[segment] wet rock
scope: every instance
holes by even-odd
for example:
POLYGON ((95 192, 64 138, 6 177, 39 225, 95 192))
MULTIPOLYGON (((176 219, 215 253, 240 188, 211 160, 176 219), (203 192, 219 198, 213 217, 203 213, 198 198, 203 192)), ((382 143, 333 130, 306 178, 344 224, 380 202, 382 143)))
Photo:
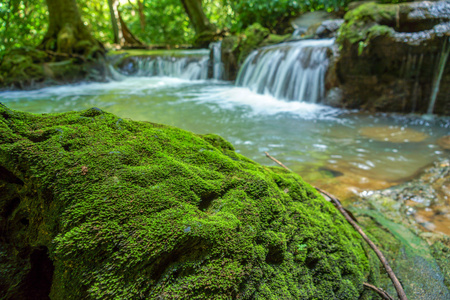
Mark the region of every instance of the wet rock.
POLYGON ((327 20, 317 24, 310 26, 306 32, 305 31, 305 36, 310 36, 314 38, 332 38, 336 36, 337 32, 340 27, 344 22, 344 20, 342 19, 337 19, 333 20, 327 20))
MULTIPOLYGON (((371 234, 377 244, 390 261, 391 266, 401 282, 408 296, 412 299, 446 299, 450 297, 450 271, 448 267, 450 246, 449 227, 449 218, 446 223, 441 219, 435 218, 446 216, 448 212, 449 202, 441 192, 442 186, 449 185, 450 181, 449 161, 440 161, 425 170, 420 177, 409 182, 383 190, 362 194, 361 200, 354 203, 349 208, 358 219, 365 231, 371 234), (441 209, 434 209, 432 205, 439 205, 441 209)), ((381 287, 390 293, 396 295, 388 278, 383 276, 381 287)))
POLYGON ((335 72, 340 81, 336 86, 341 86, 345 93, 345 97, 340 105, 349 108, 361 108, 372 111, 419 112, 423 113, 427 112, 431 96, 433 80, 436 76, 438 68, 444 68, 443 74, 437 99, 433 112, 439 114, 446 115, 450 114, 450 108, 447 104, 450 91, 450 64, 448 60, 446 66, 439 66, 439 58, 443 49, 445 40, 450 38, 450 2, 446 1, 432 2, 420 2, 396 4, 380 4, 372 3, 364 4, 348 12, 345 16, 345 22, 340 28, 337 40, 341 47, 340 57, 336 64, 335 72))
MULTIPOLYGON (((304 13, 290 22, 295 30, 292 35, 292 39, 297 39, 303 36, 310 36, 314 34, 317 29, 321 24, 329 21, 333 22, 335 19, 343 17, 339 15, 333 13, 329 13, 324 11, 316 11, 312 12, 308 12, 304 13)), ((335 26, 331 26, 331 28, 335 26)), ((335 31, 334 29, 331 31, 335 31)))
POLYGON ((341 88, 335 87, 336 88, 332 88, 327 91, 325 103, 327 105, 333 106, 337 106, 342 102, 343 98, 343 92, 341 88))

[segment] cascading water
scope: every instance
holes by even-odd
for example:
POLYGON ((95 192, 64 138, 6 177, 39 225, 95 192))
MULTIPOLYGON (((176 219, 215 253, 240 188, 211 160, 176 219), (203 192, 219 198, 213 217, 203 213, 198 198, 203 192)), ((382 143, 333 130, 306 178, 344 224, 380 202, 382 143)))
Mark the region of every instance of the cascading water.
POLYGON ((145 77, 158 76, 163 77, 163 76, 180 78, 185 79, 192 80, 207 79, 208 75, 208 55, 198 57, 191 57, 187 56, 183 57, 159 56, 131 57, 122 69, 122 71, 128 75, 131 75, 145 77))
POLYGON ((164 52, 160 54, 152 54, 150 50, 148 55, 144 55, 130 56, 124 59, 118 66, 118 72, 111 68, 110 73, 113 80, 121 80, 124 75, 128 76, 151 77, 155 76, 162 77, 172 77, 190 80, 204 80, 212 78, 220 81, 223 77, 223 72, 224 68, 221 59, 221 42, 211 43, 209 49, 191 50, 183 51, 177 50, 164 52))
POLYGON ((325 96, 325 88, 324 86, 325 76, 328 66, 328 51, 334 43, 334 39, 324 39, 320 40, 306 40, 290 43, 286 43, 262 48, 251 53, 245 61, 238 75, 236 83, 239 86, 248 87, 253 91, 262 94, 269 94, 278 99, 300 101, 315 103, 319 103, 325 96))
POLYGON ((212 78, 215 79, 219 80, 223 79, 224 65, 221 58, 221 47, 222 41, 218 41, 220 42, 211 43, 210 46, 211 52, 210 59, 212 62, 212 78))

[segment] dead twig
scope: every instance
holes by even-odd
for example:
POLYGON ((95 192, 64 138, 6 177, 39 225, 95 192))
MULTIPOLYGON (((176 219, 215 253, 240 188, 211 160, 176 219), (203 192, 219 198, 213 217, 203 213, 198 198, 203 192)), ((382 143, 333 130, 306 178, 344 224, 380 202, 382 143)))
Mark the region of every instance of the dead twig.
MULTIPOLYGON (((318 192, 327 197, 332 201, 334 205, 341 213, 344 217, 354 228, 362 237, 369 245, 374 251, 383 265, 391 280, 392 281, 397 292, 397 294, 400 300, 407 300, 406 295, 399 281, 395 275, 387 260, 382 253, 378 248, 368 237, 351 216, 350 216, 337 198, 331 194, 315 186, 315 188, 318 192)), ((270 155, 265 151, 266 156, 271 159, 284 168, 289 171, 293 172, 288 168, 282 163, 270 155)), ((383 292, 389 297, 384 299, 394 299, 384 291, 383 292)), ((379 289, 373 286, 376 289, 377 293, 379 289)), ((371 285, 367 287, 371 288, 371 285)))
POLYGON ((380 295, 383 299, 390 300, 394 300, 387 292, 382 289, 368 283, 363 283, 364 286, 373 290, 380 295))
POLYGON ((270 155, 268 152, 264 152, 266 156, 278 164, 285 169, 291 172, 293 172, 288 168, 282 163, 278 160, 270 155))
POLYGON ((336 205, 335 205, 341 213, 346 219, 362 237, 369 245, 374 251, 383 265, 391 280, 392 281, 397 292, 397 294, 400 300, 408 300, 402 286, 394 273, 387 260, 382 253, 378 248, 368 237, 360 227, 356 224, 345 210, 340 202, 336 197, 329 193, 315 186, 315 189, 332 200, 336 205))

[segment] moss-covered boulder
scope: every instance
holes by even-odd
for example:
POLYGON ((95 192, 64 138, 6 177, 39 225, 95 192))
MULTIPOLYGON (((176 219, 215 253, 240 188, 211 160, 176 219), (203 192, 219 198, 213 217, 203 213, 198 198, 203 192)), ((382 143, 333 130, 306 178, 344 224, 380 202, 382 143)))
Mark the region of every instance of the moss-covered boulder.
POLYGON ((0 89, 32 89, 39 88, 50 85, 71 83, 86 80, 93 80, 98 81, 105 80, 106 69, 106 65, 102 57, 97 57, 74 55, 76 56, 45 51, 32 48, 18 48, 9 51, 1 57, 0 64, 0 89))
POLYGON ((444 68, 434 112, 440 114, 450 114, 447 95, 450 94, 450 60, 444 65, 439 61, 443 51, 450 39, 450 3, 446 1, 435 2, 425 1, 418 2, 395 4, 388 4, 366 3, 350 11, 344 16, 345 21, 339 31, 337 41, 341 49, 341 53, 335 69, 341 85, 345 93, 342 106, 353 108, 362 108, 373 111, 418 112, 427 112, 433 88, 433 79, 437 78, 438 68, 444 68))
POLYGON ((95 108, 86 111, 38 115, 14 111, 0 104, 0 228, 2 235, 0 242, 0 298, 23 299, 48 295, 54 299, 357 299, 364 293, 362 282, 376 279, 377 270, 371 270, 361 238, 335 209, 297 175, 275 168, 264 167, 236 153, 230 143, 215 135, 198 135, 172 127, 152 123, 124 120, 95 108))

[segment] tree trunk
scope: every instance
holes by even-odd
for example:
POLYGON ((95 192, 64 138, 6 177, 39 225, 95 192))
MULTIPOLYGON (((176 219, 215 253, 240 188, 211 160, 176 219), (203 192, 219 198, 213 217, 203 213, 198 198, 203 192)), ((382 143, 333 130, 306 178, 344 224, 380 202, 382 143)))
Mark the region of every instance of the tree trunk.
POLYGON ((111 21, 113 29, 114 37, 114 43, 121 46, 142 47, 144 44, 135 36, 131 32, 121 16, 119 9, 119 4, 114 0, 108 0, 109 10, 110 8, 111 21))
POLYGON ((210 23, 203 10, 202 4, 201 0, 181 0, 186 12, 197 35, 201 34, 208 31, 215 31, 216 27, 210 23))
POLYGON ((98 53, 104 53, 104 49, 100 42, 94 39, 87 27, 83 23, 77 5, 76 0, 46 0, 49 13, 49 25, 48 30, 40 46, 43 50, 49 50, 60 53, 74 54, 86 56, 92 56, 98 53))
POLYGON ((133 47, 139 47, 144 46, 144 43, 139 40, 136 36, 134 36, 126 24, 121 16, 120 10, 119 12, 118 10, 119 21, 123 38, 125 43, 125 45, 133 47))
POLYGON ((113 39, 115 44, 123 44, 121 33, 119 30, 118 21, 118 13, 117 8, 114 4, 115 0, 108 0, 108 3, 110 12, 111 22, 113 30, 114 39, 113 39))
POLYGON ((144 32, 145 32, 145 24, 146 24, 145 20, 144 9, 144 5, 142 1, 141 0, 137 0, 138 4, 138 9, 140 21, 141 27, 141 31, 144 32))

